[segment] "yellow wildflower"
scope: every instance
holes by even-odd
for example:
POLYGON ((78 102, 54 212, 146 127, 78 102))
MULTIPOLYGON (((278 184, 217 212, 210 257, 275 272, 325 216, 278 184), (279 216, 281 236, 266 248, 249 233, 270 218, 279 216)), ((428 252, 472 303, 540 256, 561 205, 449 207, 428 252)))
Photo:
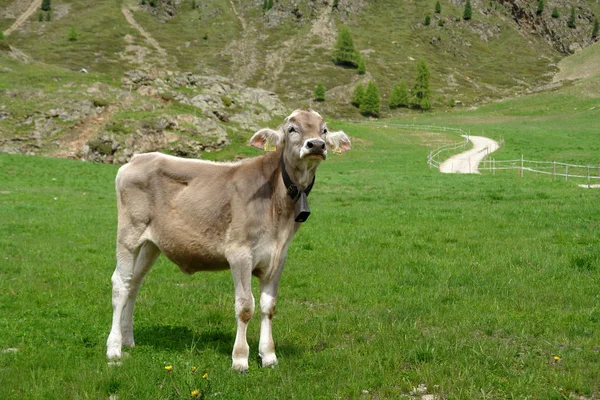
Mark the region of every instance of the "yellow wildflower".
POLYGON ((173 370, 173 366, 172 365, 168 365, 164 367, 167 372, 171 372, 173 370))
POLYGON ((191 392, 191 396, 193 397, 197 397, 200 393, 201 392, 197 389, 195 389, 195 390, 191 392))
POLYGON ((192 366, 191 368, 191 372, 194 373, 196 372, 197 368, 196 366, 192 366))
POLYGON ((208 373, 205 373, 202 377, 203 379, 207 379, 208 377, 208 373))
POLYGON ((560 357, 558 356, 554 356, 553 358, 555 362, 556 362, 560 361, 560 357))

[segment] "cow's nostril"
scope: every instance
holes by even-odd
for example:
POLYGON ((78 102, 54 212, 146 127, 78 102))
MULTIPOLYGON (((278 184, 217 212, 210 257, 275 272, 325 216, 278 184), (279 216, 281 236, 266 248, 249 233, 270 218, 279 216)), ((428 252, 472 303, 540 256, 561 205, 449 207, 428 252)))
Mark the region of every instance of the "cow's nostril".
POLYGON ((307 148, 311 149, 313 147, 313 143, 309 141, 308 143, 307 141, 307 148))

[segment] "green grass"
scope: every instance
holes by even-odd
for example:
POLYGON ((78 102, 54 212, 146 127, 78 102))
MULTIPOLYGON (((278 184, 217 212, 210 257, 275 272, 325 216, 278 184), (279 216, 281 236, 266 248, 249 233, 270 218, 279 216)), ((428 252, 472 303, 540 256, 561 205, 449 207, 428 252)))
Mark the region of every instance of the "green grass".
MULTIPOLYGON (((248 334, 251 351, 250 375, 244 376, 230 371, 230 354, 234 336, 233 287, 229 272, 183 275, 162 256, 147 278, 137 302, 135 331, 137 346, 119 368, 108 367, 104 355, 111 314, 110 276, 113 270, 116 221, 114 182, 116 167, 62 160, 0 154, 0 310, 0 398, 105 398, 114 393, 121 398, 186 398, 196 386, 212 398, 399 398, 421 383, 444 398, 563 398, 571 393, 596 397, 600 388, 598 354, 600 311, 597 291, 600 275, 600 234, 597 228, 598 192, 579 189, 573 183, 539 178, 520 179, 514 174, 471 176, 442 175, 426 167, 429 136, 381 127, 367 127, 332 121, 331 129, 343 129, 355 139, 352 152, 329 159, 320 169, 310 203, 313 214, 294 239, 281 283, 274 333, 280 364, 276 369, 260 369, 257 360, 258 318, 252 319, 248 334), (198 366, 199 374, 191 375, 190 366, 198 366), (170 375, 163 369, 168 364, 174 368, 170 375)), ((451 116, 456 123, 479 117, 477 113, 451 116)), ((598 142, 583 134, 581 145, 588 148, 598 142)), ((564 129, 577 118, 565 121, 564 129)))

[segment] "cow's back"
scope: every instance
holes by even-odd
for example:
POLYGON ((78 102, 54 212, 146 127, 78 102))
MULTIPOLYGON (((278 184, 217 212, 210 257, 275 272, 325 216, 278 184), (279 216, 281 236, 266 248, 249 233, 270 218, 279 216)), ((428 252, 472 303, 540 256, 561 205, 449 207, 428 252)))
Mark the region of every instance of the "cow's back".
POLYGON ((250 193, 240 189, 240 184, 255 180, 258 172, 251 161, 232 163, 219 163, 179 158, 158 153, 149 153, 134 156, 131 161, 119 170, 116 181, 119 206, 119 225, 120 239, 126 239, 131 226, 138 226, 137 233, 144 228, 145 233, 142 237, 155 243, 165 255, 185 272, 190 273, 200 270, 223 269, 228 268, 224 249, 229 245, 232 236, 239 230, 236 224, 244 223, 247 218, 242 214, 248 211, 239 206, 250 193))

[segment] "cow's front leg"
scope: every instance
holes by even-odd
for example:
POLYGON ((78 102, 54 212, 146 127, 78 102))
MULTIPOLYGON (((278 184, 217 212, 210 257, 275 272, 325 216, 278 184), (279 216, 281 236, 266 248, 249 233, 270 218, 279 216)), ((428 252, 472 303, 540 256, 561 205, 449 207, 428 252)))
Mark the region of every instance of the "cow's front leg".
POLYGON ((233 278, 235 291, 235 308, 237 324, 237 330, 236 337, 232 354, 232 368, 240 372, 244 373, 248 371, 249 346, 246 337, 247 325, 254 312, 254 299, 251 289, 251 272, 252 268, 249 256, 242 260, 238 259, 234 262, 230 262, 233 278))
POLYGON ((279 280, 277 276, 277 279, 269 281, 261 281, 261 294, 260 299, 261 321, 259 348, 259 355, 261 358, 263 367, 275 366, 278 362, 275 352, 275 348, 272 333, 272 320, 276 306, 276 300, 279 280))

